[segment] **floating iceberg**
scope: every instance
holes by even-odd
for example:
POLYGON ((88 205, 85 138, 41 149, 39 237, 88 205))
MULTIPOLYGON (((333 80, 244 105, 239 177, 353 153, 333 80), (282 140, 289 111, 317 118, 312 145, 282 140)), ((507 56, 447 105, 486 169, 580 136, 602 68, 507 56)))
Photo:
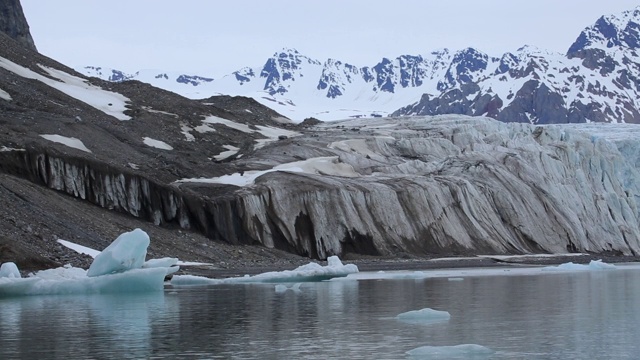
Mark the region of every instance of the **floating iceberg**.
POLYGON ((125 293, 159 291, 163 290, 165 276, 178 270, 176 258, 155 259, 144 262, 150 237, 139 228, 121 235, 101 253, 97 255, 89 270, 68 266, 36 272, 25 278, 20 278, 17 267, 12 263, 4 263, 0 271, 0 296, 75 294, 113 293, 125 293))
POLYGON ((475 344, 460 344, 462 345, 448 346, 424 346, 405 352, 412 359, 486 359, 493 355, 494 351, 486 347, 475 344))
POLYGON ((447 321, 451 318, 449 312, 445 311, 436 310, 429 308, 423 308, 425 309, 411 311, 399 314, 395 318, 401 321, 419 324, 429 324, 437 322, 447 321))
POLYGON ((606 263, 601 260, 593 260, 588 264, 578 264, 571 262, 561 264, 557 266, 549 266, 542 268, 542 271, 580 271, 603 270, 614 270, 618 268, 614 265, 606 263))
POLYGON ((92 277, 109 274, 122 272, 133 269, 141 268, 145 261, 146 252, 150 242, 149 236, 143 231, 138 228, 130 232, 122 234, 106 248, 102 252, 96 256, 87 273, 87 276, 92 277))
POLYGON ((197 276, 187 275, 182 275, 172 276, 171 285, 176 286, 212 285, 226 283, 283 283, 292 282, 296 283, 305 282, 315 282, 327 280, 338 277, 344 277, 350 274, 357 273, 358 269, 356 265, 352 264, 343 265, 337 256, 329 256, 327 266, 323 266, 316 263, 310 263, 299 267, 293 270, 288 270, 276 272, 267 272, 252 276, 247 276, 239 278, 215 279, 197 276))

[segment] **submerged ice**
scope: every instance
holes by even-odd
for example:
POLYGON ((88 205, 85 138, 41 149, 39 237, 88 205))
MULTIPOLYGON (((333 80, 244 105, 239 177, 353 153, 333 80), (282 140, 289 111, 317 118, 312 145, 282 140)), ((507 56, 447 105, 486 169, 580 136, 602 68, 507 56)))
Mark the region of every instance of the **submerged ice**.
POLYGON ((437 322, 448 321, 450 318, 450 313, 446 311, 432 309, 430 308, 424 308, 424 309, 405 312, 400 314, 396 316, 396 320, 397 319, 404 322, 415 323, 428 324, 437 322))
POLYGON ((145 261, 148 246, 150 241, 148 235, 139 228, 121 235, 102 252, 98 254, 88 270, 68 266, 36 272, 25 278, 21 278, 17 266, 12 263, 4 263, 0 269, 0 296, 39 295, 65 294, 123 293, 158 291, 164 289, 164 280, 167 275, 178 270, 175 264, 178 259, 168 258, 145 261))
POLYGON ((475 344, 460 344, 462 345, 446 346, 423 346, 406 352, 410 359, 487 359, 494 354, 494 351, 486 347, 475 344))

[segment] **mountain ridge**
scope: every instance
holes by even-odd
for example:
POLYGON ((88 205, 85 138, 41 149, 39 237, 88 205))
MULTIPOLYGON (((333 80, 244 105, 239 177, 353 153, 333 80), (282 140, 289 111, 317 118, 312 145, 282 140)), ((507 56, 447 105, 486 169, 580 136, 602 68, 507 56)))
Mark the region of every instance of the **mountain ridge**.
POLYGON ((218 79, 205 76, 146 71, 128 75, 116 70, 98 71, 94 66, 79 70, 86 75, 113 81, 137 79, 194 99, 220 94, 249 96, 296 121, 309 117, 327 120, 355 117, 371 117, 387 115, 433 115, 451 113, 488 116, 507 122, 555 123, 578 122, 640 122, 638 95, 640 90, 637 48, 639 39, 640 7, 615 15, 603 16, 580 33, 565 55, 527 46, 495 57, 473 48, 451 51, 446 48, 420 55, 400 55, 394 58, 384 58, 374 65, 360 66, 329 58, 324 61, 310 58, 294 49, 285 48, 267 59, 262 66, 244 67, 218 79))

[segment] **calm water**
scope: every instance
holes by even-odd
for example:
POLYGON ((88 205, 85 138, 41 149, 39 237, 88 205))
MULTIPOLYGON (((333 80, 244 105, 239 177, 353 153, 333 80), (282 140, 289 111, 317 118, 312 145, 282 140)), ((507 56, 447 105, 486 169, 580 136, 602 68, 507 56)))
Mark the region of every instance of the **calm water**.
POLYGON ((640 269, 610 271, 514 276, 467 276, 461 281, 450 281, 446 278, 354 280, 303 284, 298 292, 276 293, 274 284, 232 285, 171 289, 155 294, 140 296, 59 296, 0 299, 0 359, 25 358, 35 359, 108 358, 291 359, 405 359, 408 350, 427 345, 480 344, 496 351, 490 359, 638 359, 640 355, 640 269), (394 318, 399 313, 429 307, 450 312, 451 320, 428 325, 403 323, 394 318))

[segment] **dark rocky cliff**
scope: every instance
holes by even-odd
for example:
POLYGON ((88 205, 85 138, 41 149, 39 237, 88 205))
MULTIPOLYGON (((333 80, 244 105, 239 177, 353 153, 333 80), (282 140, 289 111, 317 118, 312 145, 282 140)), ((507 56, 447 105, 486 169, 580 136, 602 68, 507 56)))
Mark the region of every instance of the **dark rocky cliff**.
POLYGON ((24 46, 34 51, 37 51, 35 44, 29 30, 29 26, 26 20, 19 0, 2 0, 0 3, 0 32, 4 33, 24 46))

